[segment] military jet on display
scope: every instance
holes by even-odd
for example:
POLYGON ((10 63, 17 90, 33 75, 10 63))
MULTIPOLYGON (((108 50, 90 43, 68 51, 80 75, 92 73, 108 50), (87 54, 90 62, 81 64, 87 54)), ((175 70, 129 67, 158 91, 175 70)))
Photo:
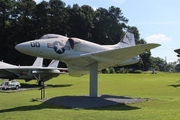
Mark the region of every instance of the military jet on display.
POLYGON ((43 65, 43 58, 37 58, 32 66, 18 66, 6 63, 1 61, 0 64, 0 78, 5 79, 13 80, 14 79, 23 79, 27 82, 31 80, 37 79, 39 85, 43 85, 44 82, 54 77, 57 77, 59 74, 66 73, 67 69, 68 68, 57 68, 59 61, 53 60, 52 60, 48 67, 42 67, 43 65))
POLYGON ((47 59, 52 59, 59 60, 67 64, 69 75, 74 76, 81 76, 90 72, 90 96, 93 97, 97 97, 97 79, 98 71, 112 66, 117 66, 128 65, 136 63, 140 60, 139 59, 138 55, 147 51, 153 48, 160 46, 161 45, 153 43, 151 44, 135 45, 135 41, 133 33, 127 32, 126 33, 120 42, 114 45, 101 45, 84 40, 79 38, 71 37, 70 38, 65 36, 54 34, 49 34, 45 35, 39 39, 21 43, 15 46, 16 49, 21 52, 28 55, 46 58, 47 59))
POLYGON ((173 50, 179 55, 176 56, 180 57, 180 49, 175 49, 177 50, 173 50))

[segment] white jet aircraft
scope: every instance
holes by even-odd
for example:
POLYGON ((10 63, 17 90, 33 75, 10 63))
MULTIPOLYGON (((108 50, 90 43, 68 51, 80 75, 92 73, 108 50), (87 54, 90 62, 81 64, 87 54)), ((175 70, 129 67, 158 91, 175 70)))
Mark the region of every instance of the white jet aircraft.
POLYGON ((155 44, 153 43, 151 44, 135 45, 135 41, 134 36, 132 33, 128 32, 127 31, 123 38, 120 42, 114 45, 101 45, 94 43, 78 38, 71 37, 71 38, 66 37, 61 35, 53 34, 48 34, 43 36, 39 39, 21 43, 15 46, 16 49, 21 52, 32 56, 42 57, 48 59, 52 59, 59 60, 67 64, 68 68, 68 71, 71 76, 81 76, 90 72, 90 96, 93 97, 97 97, 97 77, 98 71, 108 67, 115 66, 119 66, 132 64, 136 63, 140 60, 139 59, 138 55, 147 51, 153 48, 160 46, 159 44, 155 44))
POLYGON ((0 64, 0 78, 12 80, 13 79, 23 79, 27 82, 31 80, 35 79, 37 80, 39 85, 43 85, 44 82, 54 77, 56 77, 60 74, 65 73, 66 70, 67 72, 67 68, 57 68, 59 61, 55 60, 52 60, 48 67, 42 67, 43 63, 43 58, 37 58, 32 66, 18 66, 6 63, 1 61, 0 64))

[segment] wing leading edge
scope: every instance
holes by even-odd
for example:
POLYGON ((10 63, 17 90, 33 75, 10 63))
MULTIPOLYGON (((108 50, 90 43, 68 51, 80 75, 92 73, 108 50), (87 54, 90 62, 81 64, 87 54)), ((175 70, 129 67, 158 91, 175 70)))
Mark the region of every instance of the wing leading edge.
POLYGON ((118 49, 111 50, 98 52, 94 53, 83 54, 79 56, 76 56, 70 57, 67 59, 66 57, 66 62, 68 66, 68 70, 70 75, 73 76, 81 76, 88 73, 89 69, 89 65, 95 62, 98 62, 98 70, 101 70, 105 68, 117 65, 119 65, 123 62, 131 58, 147 51, 156 47, 160 46, 160 44, 155 44, 151 43, 153 44, 149 44, 137 45, 135 46, 118 49))

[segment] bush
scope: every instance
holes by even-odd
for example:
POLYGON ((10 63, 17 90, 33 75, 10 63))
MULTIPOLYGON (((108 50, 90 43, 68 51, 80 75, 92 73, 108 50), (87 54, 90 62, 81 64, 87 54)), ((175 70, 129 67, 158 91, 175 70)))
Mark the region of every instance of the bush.
POLYGON ((142 70, 135 70, 134 73, 141 74, 142 72, 142 70))
POLYGON ((124 68, 120 68, 119 73, 124 73, 125 71, 125 69, 124 68))
POLYGON ((108 67, 110 68, 107 68, 103 70, 102 69, 102 73, 108 74, 106 73, 110 74, 114 74, 115 72, 114 68, 112 67, 108 67))
POLYGON ((109 68, 109 73, 112 74, 116 73, 115 72, 114 68, 112 67, 109 68))

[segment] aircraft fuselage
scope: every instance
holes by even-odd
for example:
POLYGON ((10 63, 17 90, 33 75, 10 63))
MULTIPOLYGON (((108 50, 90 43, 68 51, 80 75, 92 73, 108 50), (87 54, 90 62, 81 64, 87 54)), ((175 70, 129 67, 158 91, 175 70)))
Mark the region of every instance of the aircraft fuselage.
MULTIPOLYGON (((76 56, 80 56, 84 54, 111 50, 116 49, 120 48, 119 47, 118 45, 101 45, 83 40, 78 38, 70 38, 63 36, 61 36, 57 38, 46 39, 46 38, 35 40, 30 41, 19 44, 16 47, 16 49, 18 49, 22 52, 29 55, 33 56, 42 57, 48 59, 53 59, 62 61, 66 63, 66 59, 68 59, 76 56), (23 49, 22 51, 20 50, 23 49)), ((134 59, 130 59, 124 63, 127 64, 131 64, 135 63, 139 61, 139 59, 138 57, 134 57, 134 59)))

